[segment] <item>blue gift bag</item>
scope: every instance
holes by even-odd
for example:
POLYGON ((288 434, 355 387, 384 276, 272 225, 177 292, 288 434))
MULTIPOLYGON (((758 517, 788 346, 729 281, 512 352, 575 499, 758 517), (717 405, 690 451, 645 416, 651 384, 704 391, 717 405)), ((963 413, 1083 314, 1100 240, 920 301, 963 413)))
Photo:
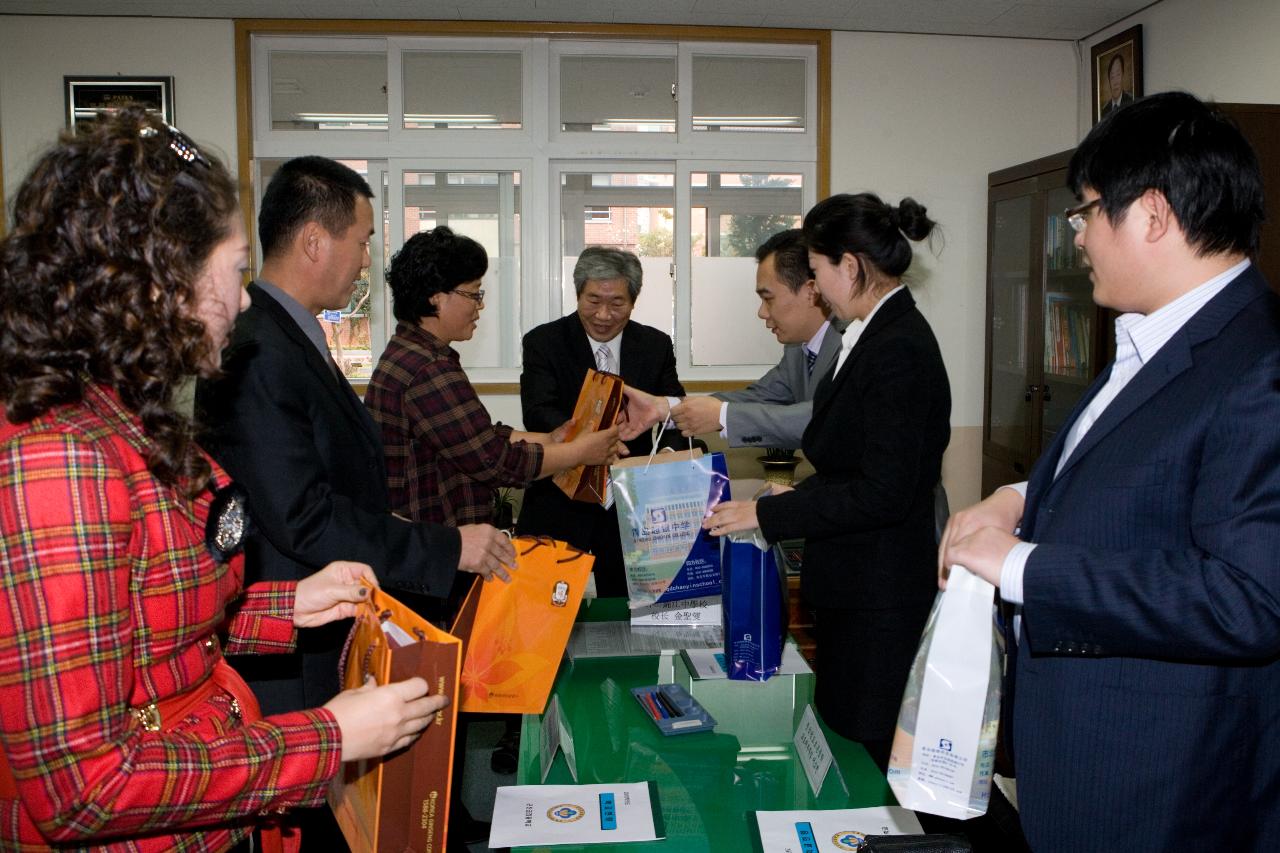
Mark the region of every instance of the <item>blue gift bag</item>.
POLYGON ((776 674, 780 666, 787 623, 785 582, 779 571, 774 549, 762 540, 758 530, 723 537, 721 545, 724 638, 728 679, 763 681, 776 674))

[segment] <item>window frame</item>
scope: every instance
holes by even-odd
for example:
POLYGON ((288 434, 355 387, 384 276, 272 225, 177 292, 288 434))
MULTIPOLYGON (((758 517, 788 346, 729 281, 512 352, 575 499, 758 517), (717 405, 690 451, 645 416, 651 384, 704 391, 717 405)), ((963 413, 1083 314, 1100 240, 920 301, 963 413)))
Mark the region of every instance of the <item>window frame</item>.
MULTIPOLYGON (((389 194, 403 195, 393 165, 411 162, 433 169, 502 171, 518 159, 521 173, 520 332, 563 314, 559 265, 559 188, 552 180, 552 163, 573 164, 576 171, 628 170, 639 162, 675 175, 674 253, 676 346, 680 373, 690 390, 710 390, 759 376, 760 365, 697 367, 690 362, 690 172, 802 172, 805 209, 827 193, 830 170, 830 31, 586 24, 552 28, 542 24, 506 22, 350 21, 291 21, 243 19, 235 21, 242 204, 249 219, 262 189, 256 185, 257 161, 314 153, 337 158, 368 159, 371 182, 387 171, 389 194), (551 102, 558 99, 558 67, 552 56, 608 52, 645 54, 657 43, 675 47, 679 79, 688 80, 696 54, 800 56, 806 57, 806 130, 803 134, 693 133, 691 93, 678 99, 676 140, 604 140, 600 137, 655 137, 659 134, 562 133, 551 102), (385 48, 388 60, 388 131, 271 131, 269 103, 261 104, 252 73, 254 57, 279 49, 331 50, 336 45, 366 53, 385 48), (445 50, 522 51, 522 130, 403 129, 402 59, 404 50, 421 50, 432 45, 445 50), (433 157, 420 158, 424 141, 429 140, 433 157)), ((494 393, 516 393, 520 369, 517 360, 503 368, 470 368, 474 379, 494 393)), ((393 327, 381 275, 387 259, 375 257, 373 306, 381 308, 383 323, 393 327)), ((402 243, 403 222, 392 212, 392 252, 402 243)))

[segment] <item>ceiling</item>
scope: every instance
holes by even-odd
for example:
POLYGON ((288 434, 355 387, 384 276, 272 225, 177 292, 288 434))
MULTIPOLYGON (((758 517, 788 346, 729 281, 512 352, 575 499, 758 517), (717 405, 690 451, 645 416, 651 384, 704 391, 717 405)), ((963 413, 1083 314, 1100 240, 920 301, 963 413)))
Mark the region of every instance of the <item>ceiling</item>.
POLYGON ((605 23, 803 28, 1034 38, 1075 41, 1087 37, 1160 0, 941 0, 0 0, 0 14, 238 18, 489 20, 540 22, 605 23))

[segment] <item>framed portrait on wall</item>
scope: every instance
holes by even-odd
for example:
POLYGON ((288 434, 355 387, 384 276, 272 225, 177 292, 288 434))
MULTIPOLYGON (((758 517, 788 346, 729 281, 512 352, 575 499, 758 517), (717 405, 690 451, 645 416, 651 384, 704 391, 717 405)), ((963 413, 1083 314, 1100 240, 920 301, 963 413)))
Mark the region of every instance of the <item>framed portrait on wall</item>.
POLYGON ((140 104, 170 124, 174 124, 173 77, 119 77, 103 75, 84 77, 64 76, 64 82, 67 128, 76 128, 83 122, 92 120, 101 112, 110 112, 132 102, 140 104))
POLYGON ((1139 24, 1093 46, 1091 50, 1092 68, 1092 122, 1096 123, 1114 110, 1143 96, 1142 28, 1139 24))

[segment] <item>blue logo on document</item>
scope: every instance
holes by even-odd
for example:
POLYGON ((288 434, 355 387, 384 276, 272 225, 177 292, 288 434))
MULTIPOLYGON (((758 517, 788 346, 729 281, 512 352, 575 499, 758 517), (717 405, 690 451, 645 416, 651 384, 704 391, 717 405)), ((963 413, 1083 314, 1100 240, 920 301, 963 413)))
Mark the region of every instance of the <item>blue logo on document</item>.
POLYGON ((940 738, 938 748, 943 751, 949 752, 953 751, 953 743, 948 738, 940 738))
POLYGON ((820 849, 813 832, 810 822, 800 822, 795 825, 797 835, 797 839, 800 845, 800 853, 820 853, 820 849))
POLYGON ((600 819, 600 826, 602 830, 617 830, 617 813, 615 799, 615 794, 608 792, 599 793, 600 819))
POLYGON ((832 842, 837 850, 846 851, 856 851, 861 850, 867 839, 867 835, 861 832, 852 830, 838 832, 832 836, 832 842))
POLYGON ((581 819, 586 813, 585 807, 575 804, 559 804, 548 810, 547 817, 553 821, 561 823, 571 823, 581 819))

